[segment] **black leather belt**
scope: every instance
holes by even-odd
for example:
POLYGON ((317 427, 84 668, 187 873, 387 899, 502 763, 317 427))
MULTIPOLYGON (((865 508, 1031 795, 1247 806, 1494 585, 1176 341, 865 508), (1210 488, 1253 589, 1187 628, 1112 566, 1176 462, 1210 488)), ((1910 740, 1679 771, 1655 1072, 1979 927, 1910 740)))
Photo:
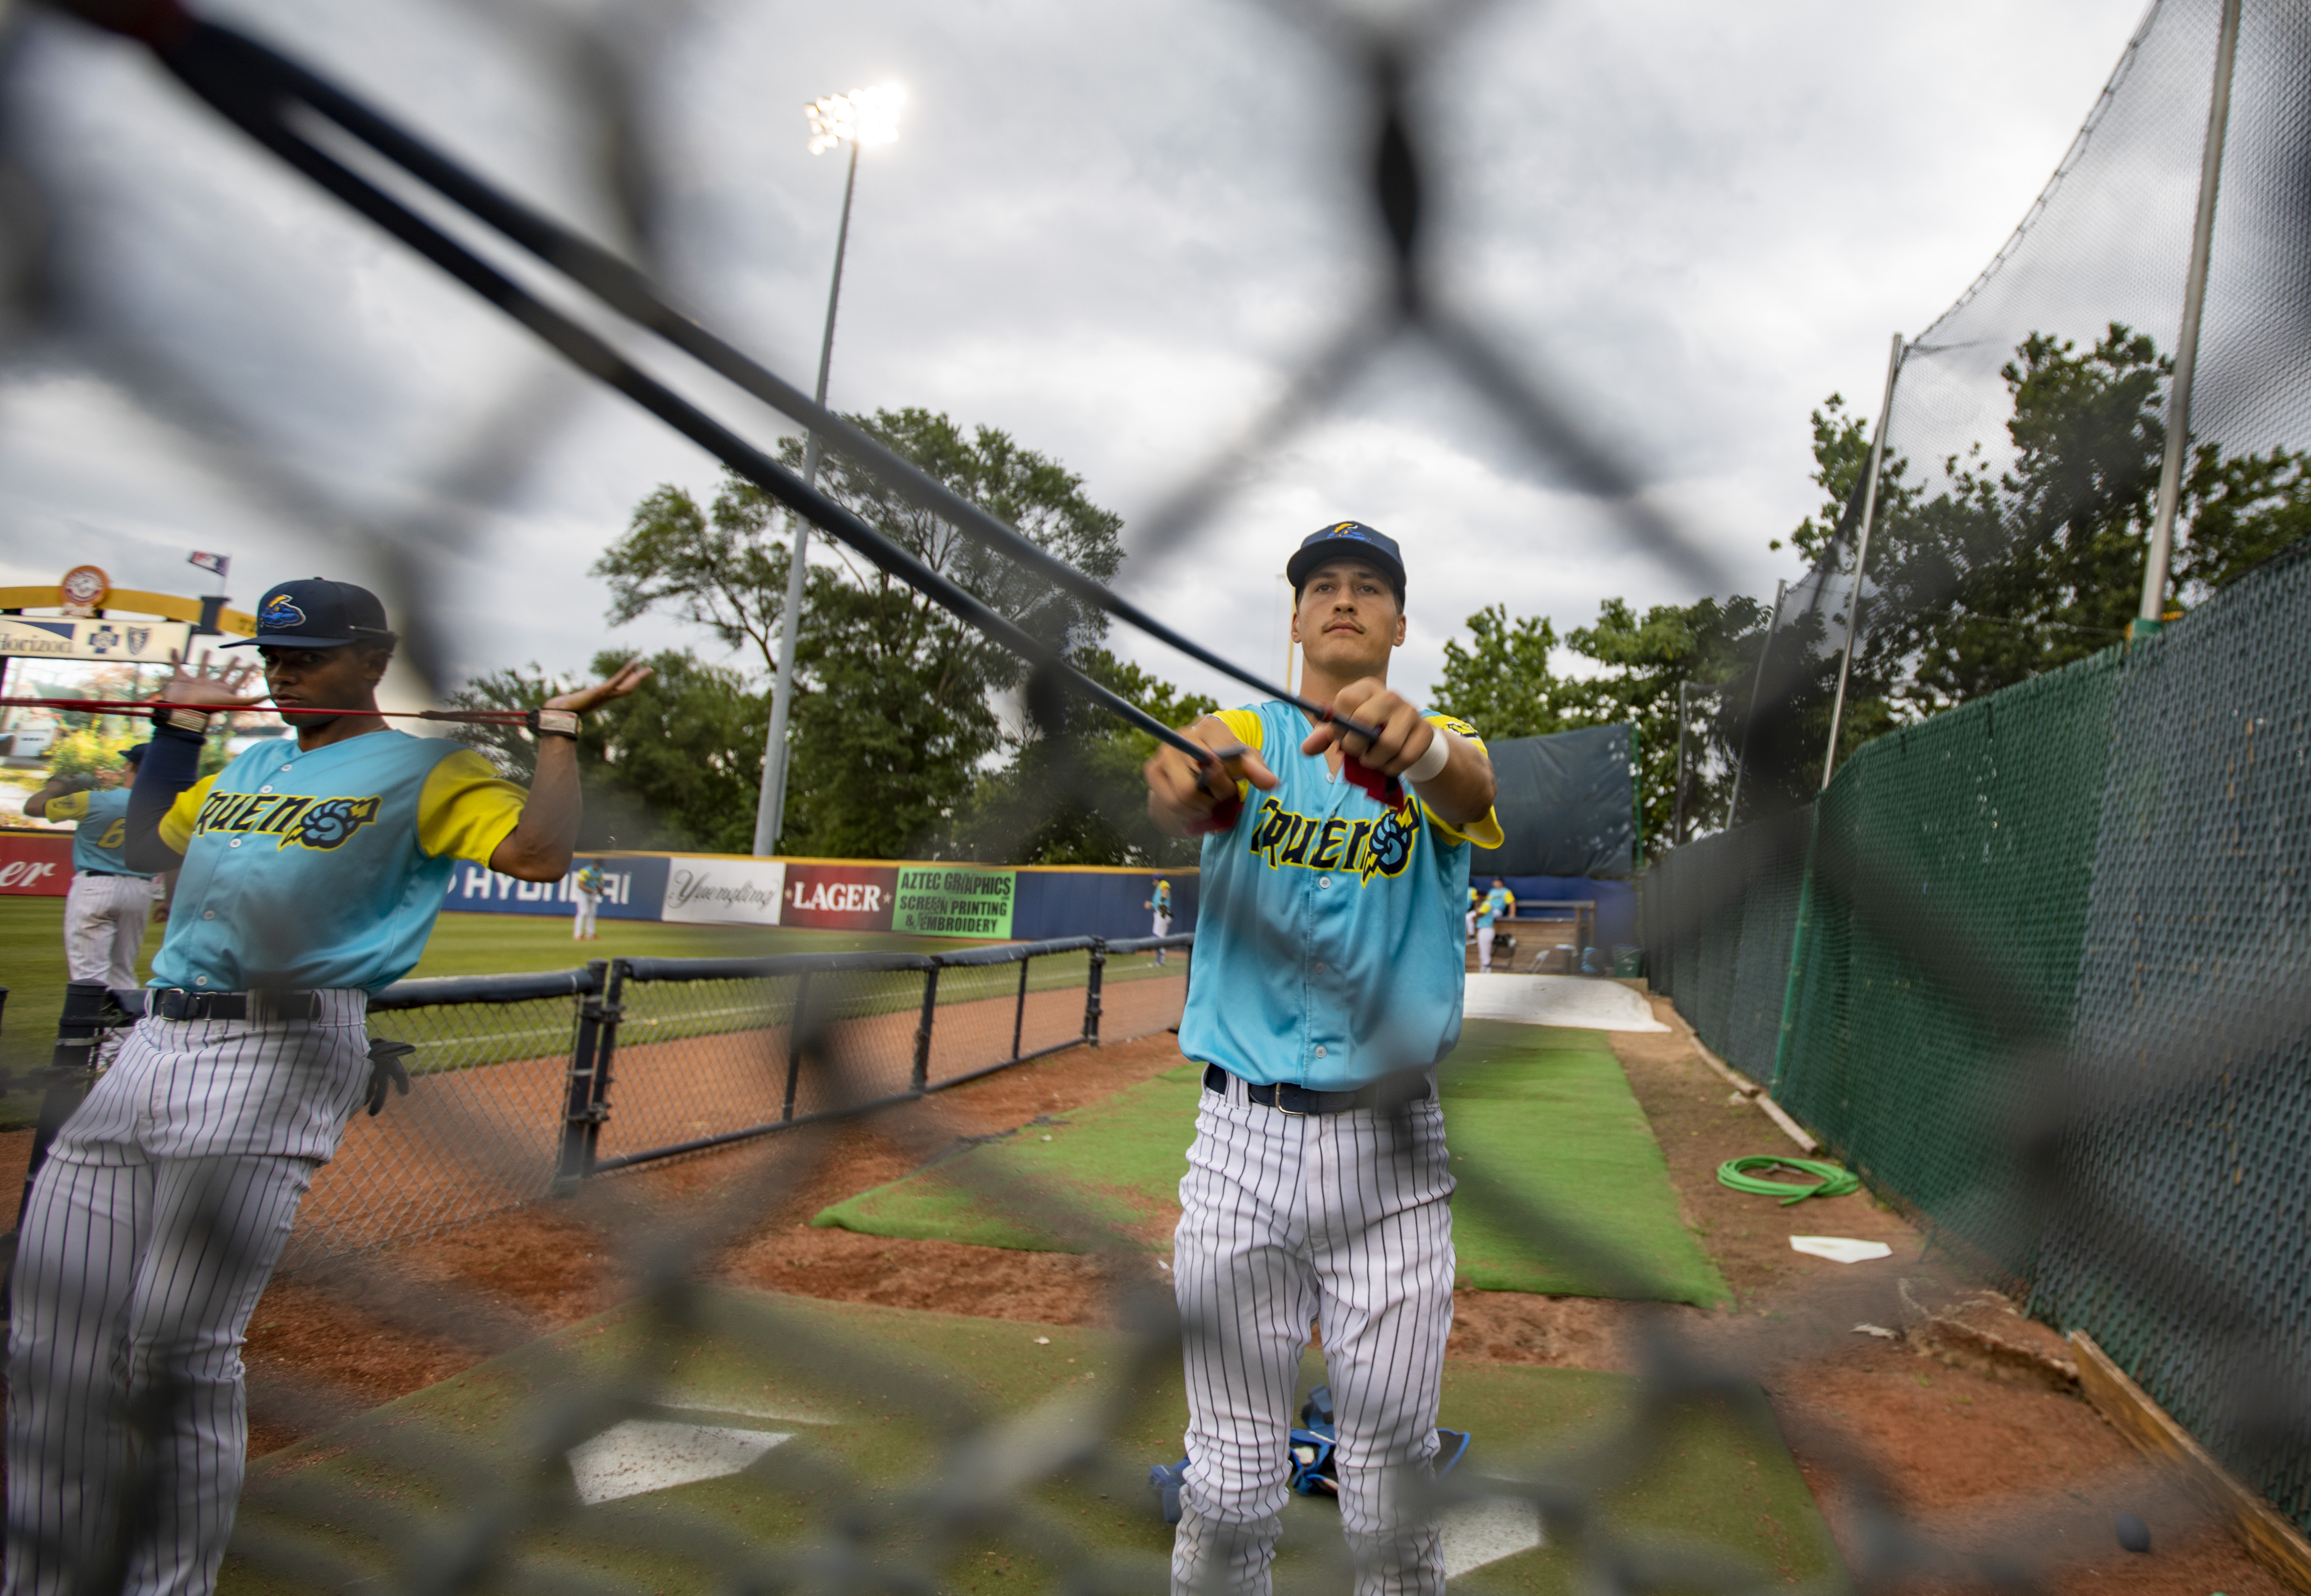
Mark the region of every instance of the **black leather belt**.
POLYGON ((152 989, 146 994, 146 1015, 173 1021, 222 1020, 316 1020, 321 1017, 319 994, 312 990, 257 990, 247 992, 210 992, 175 989, 152 989))
MULTIPOLYGON (((1362 1109, 1394 1107, 1428 1099, 1432 1086, 1426 1070, 1399 1071, 1356 1090, 1319 1092, 1287 1083, 1265 1085, 1243 1082, 1247 1101, 1289 1114, 1322 1116, 1362 1109)), ((1208 1064, 1203 1077, 1204 1089, 1225 1095, 1232 1075, 1217 1064, 1208 1064)))
POLYGON ((127 877, 135 873, 128 872, 115 872, 105 870, 83 869, 77 872, 81 876, 122 878, 127 877))

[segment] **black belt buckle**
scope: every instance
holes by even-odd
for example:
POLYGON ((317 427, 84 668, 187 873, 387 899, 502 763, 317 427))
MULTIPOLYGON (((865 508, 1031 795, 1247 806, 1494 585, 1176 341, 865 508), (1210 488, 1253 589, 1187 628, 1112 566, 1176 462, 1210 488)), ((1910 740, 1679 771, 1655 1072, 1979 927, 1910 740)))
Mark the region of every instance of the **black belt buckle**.
POLYGON ((254 990, 248 992, 201 992, 180 988, 155 989, 147 996, 148 1012, 166 1020, 183 1021, 260 1019, 273 1021, 292 1020, 311 1021, 320 1018, 319 995, 311 990, 254 990))

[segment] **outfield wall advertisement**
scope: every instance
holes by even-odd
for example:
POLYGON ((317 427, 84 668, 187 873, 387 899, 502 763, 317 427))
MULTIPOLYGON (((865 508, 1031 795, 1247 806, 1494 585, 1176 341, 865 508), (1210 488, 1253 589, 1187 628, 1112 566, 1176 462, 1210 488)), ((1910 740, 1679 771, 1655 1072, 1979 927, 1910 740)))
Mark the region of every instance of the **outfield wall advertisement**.
MULTIPOLYGON (((1038 868, 1010 869, 971 865, 761 859, 735 856, 606 854, 598 857, 604 877, 601 917, 687 923, 748 924, 994 941, 1089 935, 1121 938, 1149 935, 1153 917, 1146 905, 1158 879, 1171 882, 1174 932, 1194 929, 1198 873, 1192 868, 1158 871, 1038 868)), ((566 916, 574 912, 576 872, 589 857, 580 855, 569 876, 558 882, 524 883, 467 862, 458 865, 443 907, 453 911, 566 916)))

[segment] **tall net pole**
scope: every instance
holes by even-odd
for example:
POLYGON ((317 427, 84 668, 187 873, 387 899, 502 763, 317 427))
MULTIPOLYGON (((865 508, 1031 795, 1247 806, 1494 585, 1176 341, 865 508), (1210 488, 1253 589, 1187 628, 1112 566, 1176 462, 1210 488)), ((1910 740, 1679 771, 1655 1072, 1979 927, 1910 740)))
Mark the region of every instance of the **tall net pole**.
POLYGON ((2218 40, 2183 317, 2177 342, 2166 440, 2153 526, 2147 552, 2141 606, 2129 636, 2147 636, 2161 627, 2184 461, 2188 451, 2190 414, 2210 261, 2211 236, 2228 120, 2235 58, 2241 16, 2241 0, 2225 0, 2218 40))
MULTIPOLYGON (((797 641, 803 606, 809 522, 791 513, 792 542, 763 777, 752 852, 758 857, 772 853, 781 831, 788 776, 788 733, 797 641)), ((823 408, 826 401, 832 352, 861 141, 850 139, 846 181, 814 401, 823 408)), ((820 455, 820 439, 815 431, 807 433, 802 475, 806 486, 815 486, 820 455)))
POLYGON ((1842 714, 1865 595, 1865 580, 1875 502, 1892 400, 1904 348, 1904 338, 1898 332, 1892 336, 1886 382, 1868 461, 1862 512, 1856 552, 1853 589, 1848 602, 1846 632, 1841 656, 1821 784, 1826 789, 1834 772, 1842 714))

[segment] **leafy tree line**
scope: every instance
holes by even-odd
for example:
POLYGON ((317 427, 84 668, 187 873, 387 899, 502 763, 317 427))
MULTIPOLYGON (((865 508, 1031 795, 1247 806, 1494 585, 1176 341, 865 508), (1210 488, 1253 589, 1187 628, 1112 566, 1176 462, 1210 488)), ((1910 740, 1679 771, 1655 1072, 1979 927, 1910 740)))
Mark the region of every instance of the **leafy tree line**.
MULTIPOLYGON (((791 855, 1098 864, 1184 862, 1194 851, 1148 825, 1138 772, 1154 740, 1073 702, 1008 720, 1000 706, 1024 701, 1028 685, 1017 661, 920 595, 824 537, 806 571, 789 729, 789 789, 780 851, 791 855)), ((625 534, 594 566, 609 586, 613 625, 662 612, 698 627, 755 667, 713 665, 683 650, 653 656, 654 679, 590 717, 579 749, 588 799, 585 845, 750 850, 791 550, 777 506, 753 484, 729 475, 707 505, 679 486, 660 486, 638 505, 625 534)), ((830 454, 821 462, 820 490, 1102 682, 1174 724, 1212 707, 1116 658, 1101 646, 1107 617, 967 540, 956 528, 830 454)), ((1121 518, 1087 500, 1078 477, 994 428, 964 429, 946 416, 912 408, 850 417, 865 432, 1077 568, 1108 581, 1121 565, 1121 518)), ((470 682, 460 701, 475 706, 535 706, 560 685, 535 666, 470 682)), ((472 737, 519 776, 532 756, 524 738, 482 730, 472 737)), ((624 658, 607 650, 593 661, 597 675, 624 658)), ((802 445, 789 440, 782 458, 798 467, 802 445)))
MULTIPOLYGON (((1993 470, 1979 446, 1943 460, 1934 485, 1898 455, 1881 462, 1863 617, 1839 734, 1841 761, 1868 739, 2118 644, 2136 612, 2166 435, 2163 406, 2169 365, 2149 336, 2115 322, 2089 348, 2034 333, 2001 371, 2010 401, 2011 463, 1993 470)), ((1595 624, 1565 632, 1562 645, 1598 668, 1560 676, 1550 664, 1558 640, 1549 618, 1512 618, 1497 605, 1469 618, 1469 642, 1451 642, 1438 703, 1497 736, 1531 735, 1622 720, 1637 726, 1640 789, 1649 850, 1667 847, 1677 802, 1678 686, 1693 687, 1685 798, 1689 830, 1727 824, 1735 769, 1746 746, 1740 819, 1811 796, 1827 738, 1844 611, 1785 617, 1774 639, 1753 722, 1751 699, 1769 632, 1770 604, 1739 596, 1649 609, 1641 619, 1619 598, 1606 601, 1595 624)), ((2281 449, 2230 456, 2206 443, 2190 451, 2178 508, 2169 615, 2187 609, 2311 530, 2311 454, 2281 449)), ((1811 563, 1831 555, 1869 463, 1868 424, 1834 394, 1812 415, 1814 476, 1825 501, 1786 540, 1811 563)))

